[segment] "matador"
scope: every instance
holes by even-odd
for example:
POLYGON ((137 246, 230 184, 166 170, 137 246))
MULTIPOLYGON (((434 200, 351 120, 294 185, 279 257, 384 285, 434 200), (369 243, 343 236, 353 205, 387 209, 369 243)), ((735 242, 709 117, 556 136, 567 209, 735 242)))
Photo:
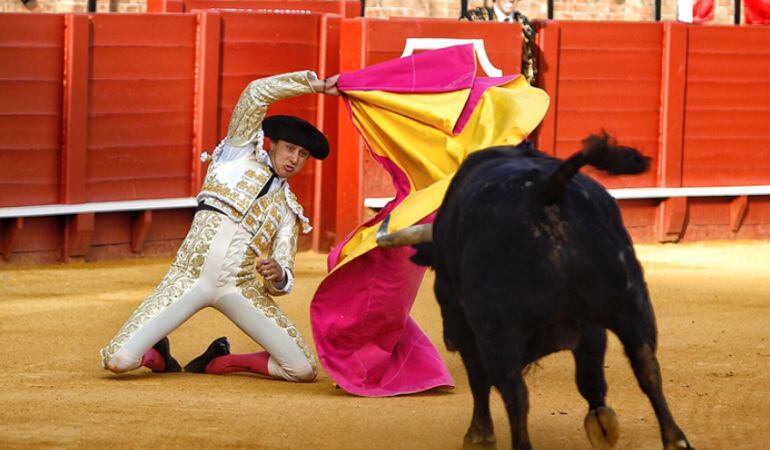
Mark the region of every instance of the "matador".
POLYGON ((299 173, 309 158, 323 159, 329 154, 329 144, 323 134, 308 122, 293 116, 272 116, 265 119, 268 104, 303 94, 318 93, 337 94, 336 76, 320 81, 312 71, 299 71, 251 81, 241 95, 232 114, 227 135, 214 151, 201 191, 197 197, 198 206, 190 229, 167 273, 155 290, 130 316, 118 333, 100 353, 103 367, 118 374, 145 366, 156 372, 177 372, 182 368, 171 355, 167 335, 203 307, 215 307, 264 348, 264 352, 245 355, 231 355, 226 337, 215 340, 204 353, 184 367, 187 372, 221 373, 248 371, 291 381, 313 381, 317 371, 316 357, 298 329, 271 297, 288 294, 294 285, 293 269, 299 232, 308 233, 311 228, 295 195, 291 192, 287 179, 299 173), (269 152, 262 149, 264 136, 270 138, 269 152))
POLYGON ((537 70, 535 40, 536 34, 534 27, 528 18, 522 13, 516 10, 517 5, 519 0, 493 0, 493 7, 484 6, 472 9, 466 12, 460 20, 479 21, 516 22, 520 24, 522 29, 522 67, 521 71, 531 86, 535 86, 537 82, 537 70))

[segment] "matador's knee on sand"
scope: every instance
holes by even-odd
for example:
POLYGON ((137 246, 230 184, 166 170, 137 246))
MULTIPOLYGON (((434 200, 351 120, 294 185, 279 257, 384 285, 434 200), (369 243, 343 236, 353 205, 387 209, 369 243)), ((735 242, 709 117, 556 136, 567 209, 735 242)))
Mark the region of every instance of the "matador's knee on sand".
POLYGON ((118 352, 109 358, 103 356, 102 361, 102 367, 114 373, 124 373, 140 367, 141 363, 141 357, 135 357, 128 355, 122 354, 122 352, 118 352))

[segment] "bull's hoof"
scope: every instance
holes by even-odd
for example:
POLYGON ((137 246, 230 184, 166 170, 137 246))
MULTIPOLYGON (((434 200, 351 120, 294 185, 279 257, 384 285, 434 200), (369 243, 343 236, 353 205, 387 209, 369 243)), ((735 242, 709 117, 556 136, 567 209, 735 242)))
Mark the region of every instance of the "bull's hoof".
POLYGON ((464 438, 463 449, 486 448, 497 448, 496 442, 497 443, 493 429, 485 429, 482 427, 474 426, 472 425, 468 430, 464 438))
POLYGON ((599 407, 589 411, 584 420, 584 425, 589 441, 594 448, 598 448, 605 449, 614 446, 618 439, 619 435, 619 424, 615 413, 610 407, 599 407))

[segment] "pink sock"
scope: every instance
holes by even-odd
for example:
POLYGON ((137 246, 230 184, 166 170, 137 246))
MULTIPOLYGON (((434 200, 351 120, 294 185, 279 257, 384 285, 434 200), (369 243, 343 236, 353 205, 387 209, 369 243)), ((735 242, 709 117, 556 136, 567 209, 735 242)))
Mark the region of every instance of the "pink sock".
POLYGON ((270 356, 268 352, 264 351, 259 353, 247 354, 234 354, 224 355, 213 359, 206 367, 205 372, 211 374, 224 374, 236 372, 250 372, 268 376, 271 376, 268 370, 268 361, 270 356))
POLYGON ((163 372, 165 369, 165 362, 163 358, 159 352, 153 348, 152 348, 143 355, 141 365, 149 368, 155 372, 163 372))

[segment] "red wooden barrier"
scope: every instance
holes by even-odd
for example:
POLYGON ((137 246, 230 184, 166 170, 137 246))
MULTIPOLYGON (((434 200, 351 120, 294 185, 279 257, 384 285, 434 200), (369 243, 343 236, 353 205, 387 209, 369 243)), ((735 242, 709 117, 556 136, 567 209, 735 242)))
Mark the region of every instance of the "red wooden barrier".
POLYGON ((767 29, 748 27, 691 27, 689 31, 687 54, 687 76, 683 160, 683 186, 766 184, 770 173, 770 81, 770 34, 767 29))
POLYGON ((63 16, 48 15, 0 14, 0 94, 0 200, 0 207, 59 203, 59 188, 58 183, 62 125, 62 105, 64 29, 63 16))
MULTIPOLYGON (((62 203, 75 203, 156 198, 183 197, 192 195, 197 163, 194 157, 192 136, 196 22, 192 15, 67 15, 67 52, 65 110, 65 135, 61 181, 62 203)), ((142 249, 152 220, 151 212, 103 214, 85 213, 65 217, 63 225, 63 258, 88 255, 92 246, 100 247, 106 245, 130 247, 135 251, 142 249)))
MULTIPOLYGON (((767 29, 748 27, 690 27, 688 31, 685 117, 682 158, 682 186, 740 185, 768 185, 770 166, 770 66, 767 62, 770 48, 770 34, 767 29)), ((738 197, 718 199, 689 199, 686 208, 688 224, 682 231, 682 239, 697 240, 730 237, 743 238, 768 237, 767 225, 770 221, 770 197, 738 197)))
MULTIPOLYGON (((197 155, 213 148, 226 131, 228 118, 240 92, 251 79, 276 73, 311 68, 323 77, 400 56, 407 38, 484 38, 492 64, 511 74, 519 70, 521 34, 518 25, 427 19, 341 19, 338 15, 280 14, 209 10, 192 14, 95 15, 0 15, 0 207, 191 196, 198 191, 203 171, 197 155)), ((553 101, 537 136, 539 147, 563 157, 576 149, 579 139, 602 128, 653 157, 653 171, 640 177, 598 178, 611 188, 770 185, 770 107, 770 70, 765 62, 770 41, 770 28, 696 27, 672 23, 544 23, 539 23, 540 82, 553 101)), ((345 110, 336 98, 305 96, 275 105, 270 112, 296 114, 322 127, 332 143, 332 155, 322 164, 311 164, 292 184, 317 229, 311 239, 304 239, 301 246, 325 249, 349 232, 364 216, 363 198, 391 195, 390 180, 364 152, 345 110)), ((0 220, 0 254, 15 261, 49 261, 72 256, 105 257, 139 252, 171 252, 186 231, 192 212, 189 208, 130 212, 82 212, 46 217, 6 216, 0 220)), ((626 223, 637 241, 769 237, 770 196, 739 193, 720 197, 666 196, 620 201, 626 223)))
MULTIPOLYGON (((626 143, 638 146, 653 159, 653 170, 645 176, 612 178, 587 171, 610 187, 665 187, 755 185, 770 185, 769 131, 765 124, 770 120, 770 71, 766 63, 770 34, 767 29, 724 27, 695 27, 678 24, 599 24, 549 22, 542 27, 538 36, 544 59, 541 63, 542 84, 552 97, 551 109, 539 131, 540 147, 564 156, 575 150, 579 137, 603 127, 626 143)), ((744 195, 701 198, 683 197, 620 201, 625 220, 635 238, 644 241, 656 240, 663 241, 767 237, 768 233, 762 226, 770 221, 770 201, 765 197, 748 197, 744 195)))
POLYGON ((556 157, 566 157, 580 148, 580 140, 603 129, 625 143, 639 148, 648 156, 653 158, 651 171, 641 176, 625 177, 603 177, 594 171, 587 171, 609 187, 631 187, 654 186, 657 180, 657 153, 660 133, 658 112, 661 106, 661 69, 662 25, 655 23, 602 23, 575 22, 559 24, 560 36, 557 60, 549 60, 548 65, 554 64, 559 67, 551 106, 557 111, 554 146, 544 145, 543 150, 555 153, 556 157))
MULTIPOLYGON (((74 204, 118 200, 191 197, 198 192, 202 175, 199 153, 211 150, 226 132, 229 116, 242 89, 254 78, 295 70, 312 69, 322 74, 328 51, 332 64, 338 64, 334 52, 319 44, 327 38, 320 14, 285 15, 227 11, 192 14, 88 15, 46 16, 0 15, 0 93, 6 101, 0 107, 4 119, 0 124, 0 163, 4 169, 0 182, 0 207, 42 204, 74 204), (32 121, 27 116, 43 116, 32 121)), ((106 257, 140 251, 169 251, 186 232, 192 209, 104 213, 80 212, 62 217, 13 218, 0 220, 0 250, 5 257, 15 254, 14 261, 66 259, 72 256, 106 257)), ((321 232, 322 174, 320 164, 311 164, 292 184, 309 216, 316 220, 313 238, 303 238, 301 246, 319 248, 321 232)), ((303 96, 277 104, 269 113, 298 115, 322 127, 324 109, 320 96, 303 96)))
POLYGON ((196 23, 195 16, 170 14, 160 15, 141 14, 117 15, 97 14, 92 17, 91 66, 89 84, 87 160, 87 201, 96 201, 180 197, 191 195, 192 135, 196 23))
MULTIPOLYGON (((0 100, 0 188, 0 207, 58 203, 60 199, 59 180, 62 134, 62 108, 64 61, 64 17, 59 15, 0 14, 0 100)), ((61 255, 61 218, 11 218, 0 221, 0 251, 7 260, 15 250, 34 252, 36 259, 58 260, 61 255)))

